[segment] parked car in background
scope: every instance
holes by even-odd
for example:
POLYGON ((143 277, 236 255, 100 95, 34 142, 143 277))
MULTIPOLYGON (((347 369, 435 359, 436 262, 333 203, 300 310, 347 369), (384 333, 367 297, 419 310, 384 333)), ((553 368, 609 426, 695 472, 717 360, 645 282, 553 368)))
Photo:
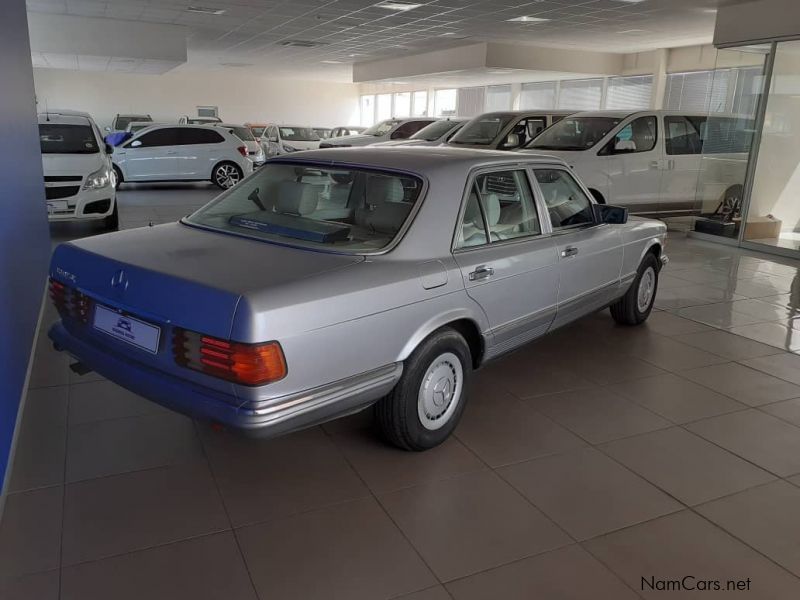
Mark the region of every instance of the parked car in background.
POLYGON ((576 113, 562 120, 536 138, 521 151, 556 156, 568 162, 588 186, 598 201, 623 205, 636 213, 664 216, 698 214, 703 206, 696 198, 710 195, 713 205, 738 191, 731 189, 731 182, 744 182, 748 153, 754 129, 752 119, 721 114, 711 116, 691 112, 654 110, 650 111, 601 111, 576 113), (702 189, 698 192, 698 180, 702 180, 702 189))
POLYGON ((318 149, 320 142, 320 138, 312 128, 307 126, 283 125, 272 124, 268 125, 262 138, 262 144, 265 148, 267 158, 297 151, 313 149, 318 149))
POLYGON ((332 129, 323 127, 314 127, 313 130, 317 135, 321 139, 326 139, 331 137, 332 129))
POLYGON ((514 150, 523 146, 552 124, 562 119, 573 111, 506 111, 487 113, 477 116, 466 124, 447 142, 454 147, 484 149, 514 150))
POLYGON ((469 119, 449 118, 438 120, 424 127, 409 138, 404 140, 392 140, 383 142, 379 142, 372 145, 379 146, 435 146, 446 142, 453 137, 469 119))
POLYGON ((259 167, 263 165, 266 160, 266 155, 259 141, 257 141, 250 128, 244 125, 240 125, 223 123, 215 123, 214 126, 221 127, 226 129, 244 142, 248 152, 248 157, 253 163, 254 167, 259 167))
POLYGON ((208 116, 204 117, 196 116, 198 117, 192 117, 185 115, 179 119, 178 124, 184 124, 199 125, 220 123, 222 122, 221 118, 208 116))
POLYGON ((100 222, 105 229, 118 229, 118 210, 116 200, 115 177, 111 161, 112 148, 106 145, 96 124, 89 114, 71 110, 52 110, 38 115, 38 124, 48 216, 49 221, 63 221, 67 220, 100 222))
POLYGON ((356 135, 362 133, 367 127, 355 126, 338 126, 333 128, 329 137, 334 138, 346 136, 351 135, 356 135))
POLYGON ((117 114, 113 120, 111 126, 105 128, 105 131, 111 133, 126 130, 128 125, 132 122, 153 122, 152 117, 148 114, 117 114))
POLYGON ((140 130, 153 125, 157 124, 152 121, 132 121, 128 123, 125 129, 125 132, 130 133, 135 133, 140 130))
POLYGON ((222 188, 230 188, 253 171, 253 163, 248 157, 248 151, 245 143, 224 127, 200 125, 156 125, 139 132, 116 149, 112 157, 118 185, 127 182, 182 181, 199 181, 208 180, 222 188))
POLYGON ((249 128, 258 142, 261 143, 263 142, 262 138, 268 126, 268 123, 251 122, 247 122, 243 125, 249 128))
POLYGON ((275 158, 251 177, 180 222, 71 241, 56 247, 50 267, 50 291, 61 318, 48 333, 56 346, 111 381, 174 410, 262 436, 274 436, 349 414, 374 404, 379 427, 389 441, 408 450, 425 450, 443 442, 453 431, 465 407, 473 369, 583 315, 610 305, 613 319, 631 326, 645 321, 652 309, 664 256, 665 224, 643 219, 628 221, 625 209, 598 205, 566 164, 555 158, 468 149, 374 148, 314 151, 275 158), (114 285, 124 273, 126 286, 114 285))
POLYGON ((359 146, 364 146, 384 141, 407 139, 424 127, 438 119, 422 117, 420 118, 390 119, 382 121, 366 129, 359 134, 333 138, 322 142, 319 147, 324 148, 359 146))

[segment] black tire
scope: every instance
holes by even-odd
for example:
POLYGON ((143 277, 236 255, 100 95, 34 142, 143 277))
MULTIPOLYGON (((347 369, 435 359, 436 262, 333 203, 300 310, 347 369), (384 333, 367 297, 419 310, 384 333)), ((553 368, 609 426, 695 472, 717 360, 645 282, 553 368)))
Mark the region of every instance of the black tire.
POLYGON ((660 267, 660 260, 652 253, 648 253, 643 259, 637 271, 637 275, 625 295, 616 302, 610 306, 611 315, 617 323, 628 325, 638 325, 645 321, 651 313, 658 289, 658 279, 660 267), (651 285, 651 291, 646 307, 640 306, 639 299, 640 285, 651 285), (652 277, 649 284, 646 282, 652 277))
POLYGON ((221 189, 228 189, 240 182, 243 178, 243 171, 238 165, 232 162, 226 161, 218 164, 213 168, 211 181, 221 189))
POLYGON ((119 226, 119 219, 118 204, 115 199, 114 204, 113 212, 108 216, 103 219, 102 223, 103 229, 110 231, 114 231, 118 230, 119 226))
POLYGON ((375 419, 377 427, 386 441, 403 449, 414 451, 422 451, 435 447, 447 439, 458 424, 466 403, 472 369, 472 359, 468 344, 458 332, 449 328, 443 328, 432 334, 419 345, 404 363, 403 375, 391 393, 375 405, 375 419), (441 412, 436 416, 430 416, 424 423, 419 412, 426 412, 427 406, 420 402, 420 394, 425 378, 430 383, 432 410, 441 412), (451 380, 457 382, 441 391, 434 391, 443 381, 446 387, 451 380), (429 368, 435 369, 427 379, 429 368), (445 374, 435 382, 439 372, 445 374), (461 382, 457 381, 459 368, 461 382), (435 423, 439 419, 445 419, 440 423, 435 423), (435 399, 441 397, 441 404, 435 399))
POLYGON ((123 176, 121 170, 115 165, 113 165, 113 169, 116 177, 114 178, 116 179, 115 184, 115 189, 119 189, 121 184, 123 181, 123 176))

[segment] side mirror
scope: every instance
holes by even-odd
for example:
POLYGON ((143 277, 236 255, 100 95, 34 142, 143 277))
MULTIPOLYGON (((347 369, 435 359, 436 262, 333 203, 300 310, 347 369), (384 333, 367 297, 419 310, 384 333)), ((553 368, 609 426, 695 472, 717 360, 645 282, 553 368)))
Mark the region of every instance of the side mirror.
POLYGON ((596 223, 611 224, 625 224, 628 219, 628 209, 624 207, 611 205, 599 204, 593 204, 593 210, 596 223))
POLYGON ((637 152, 636 143, 632 140, 616 140, 614 146, 614 153, 626 153, 637 152))
POLYGON ((518 134, 514 133, 509 133, 501 147, 511 149, 516 148, 520 146, 520 139, 518 134))
POLYGON ((143 143, 139 140, 134 140, 136 141, 131 142, 130 147, 137 148, 135 147, 140 147, 142 144, 143 143))
POLYGON ((111 132, 112 131, 110 126, 107 126, 103 129, 107 132, 111 132))
POLYGON ((111 154, 115 151, 114 150, 113 146, 108 143, 105 143, 105 151, 107 154, 111 154))

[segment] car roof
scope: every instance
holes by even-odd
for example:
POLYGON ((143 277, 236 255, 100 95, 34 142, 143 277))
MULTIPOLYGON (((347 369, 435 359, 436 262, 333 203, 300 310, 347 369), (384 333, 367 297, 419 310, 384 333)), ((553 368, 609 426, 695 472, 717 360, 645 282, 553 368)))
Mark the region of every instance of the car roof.
POLYGON ((570 115, 577 111, 548 109, 534 109, 530 110, 504 111, 498 111, 482 113, 472 118, 475 119, 489 117, 523 116, 526 115, 570 115))
POLYGON ((51 122, 61 124, 88 125, 92 123, 92 119, 88 113, 83 113, 76 111, 46 111, 48 112, 38 113, 38 119, 39 123, 51 122))
POLYGON ((115 116, 120 117, 128 118, 131 117, 143 117, 150 118, 152 117, 148 114, 142 113, 120 113, 115 116))

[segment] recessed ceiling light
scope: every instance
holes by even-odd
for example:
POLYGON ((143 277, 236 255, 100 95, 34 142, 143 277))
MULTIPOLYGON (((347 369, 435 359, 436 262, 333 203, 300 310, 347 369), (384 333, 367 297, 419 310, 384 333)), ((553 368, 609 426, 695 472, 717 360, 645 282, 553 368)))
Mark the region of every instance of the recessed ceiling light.
POLYGON ((310 48, 325 45, 323 42, 319 42, 307 40, 286 40, 279 42, 279 45, 286 47, 295 47, 310 48))
POLYGON ((420 7, 423 4, 411 3, 407 2, 389 1, 385 1, 376 5, 377 7, 389 10, 396 11, 409 11, 420 7))
POLYGON ((509 22, 523 22, 527 23, 536 22, 543 22, 548 21, 551 19, 532 16, 520 16, 506 20, 509 22))
POLYGON ((186 10, 190 12, 213 15, 221 15, 225 13, 227 9, 220 9, 207 7, 197 6, 188 6, 186 10))
POLYGON ((326 64, 343 64, 342 61, 336 60, 322 60, 321 63, 326 64))

